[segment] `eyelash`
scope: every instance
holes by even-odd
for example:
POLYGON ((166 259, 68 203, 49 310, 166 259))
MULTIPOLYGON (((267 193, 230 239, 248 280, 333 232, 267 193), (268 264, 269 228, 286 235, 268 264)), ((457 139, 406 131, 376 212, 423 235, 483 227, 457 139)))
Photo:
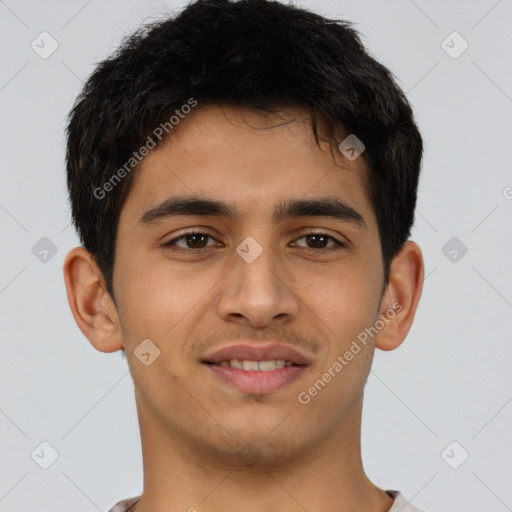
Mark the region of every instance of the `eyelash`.
MULTIPOLYGON (((188 237, 196 235, 204 235, 212 239, 215 239, 210 235, 200 231, 189 231, 161 245, 165 248, 174 252, 189 253, 198 253, 207 249, 209 247, 197 248, 199 249, 181 248, 172 247, 175 243, 188 237)), ((310 236, 322 236, 333 241, 338 247, 332 246, 324 248, 320 248, 298 247, 301 249, 316 251, 324 251, 337 250, 347 246, 345 244, 329 234, 321 232, 314 232, 310 231, 297 238, 297 240, 310 236)))

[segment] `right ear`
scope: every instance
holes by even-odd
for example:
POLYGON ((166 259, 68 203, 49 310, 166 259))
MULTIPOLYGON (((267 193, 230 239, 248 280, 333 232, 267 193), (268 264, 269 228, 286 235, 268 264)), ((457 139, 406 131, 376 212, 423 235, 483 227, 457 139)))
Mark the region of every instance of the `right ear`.
POLYGON ((114 352, 123 348, 122 332, 115 304, 106 289, 104 278, 97 265, 93 255, 83 247, 74 247, 66 256, 63 269, 68 301, 75 321, 82 332, 96 349, 102 352, 114 352))

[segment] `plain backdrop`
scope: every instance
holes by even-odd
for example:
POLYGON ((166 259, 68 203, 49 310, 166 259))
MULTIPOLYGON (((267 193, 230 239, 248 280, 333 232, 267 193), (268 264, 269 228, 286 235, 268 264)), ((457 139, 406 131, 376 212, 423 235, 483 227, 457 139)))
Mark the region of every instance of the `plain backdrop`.
MULTIPOLYGON (((321 0, 297 3, 323 14, 352 21, 370 52, 393 72, 412 104, 426 146, 413 237, 424 250, 427 277, 415 323, 404 345, 392 352, 377 351, 365 393, 362 433, 363 461, 370 479, 381 488, 399 490, 418 507, 431 512, 512 511, 511 461, 512 401, 511 343, 512 283, 511 260, 512 175, 510 160, 512 117, 511 21, 512 0, 433 1, 419 0, 368 1, 321 0)), ((104 512, 120 499, 140 494, 142 487, 142 459, 133 388, 126 361, 119 353, 103 354, 93 349, 77 328, 68 307, 62 273, 65 253, 79 243, 71 225, 65 182, 64 135, 65 118, 86 77, 139 24, 179 9, 185 2, 72 0, 64 1, 0 0, 0 221, 2 241, 0 255, 0 512, 36 511, 104 512)))

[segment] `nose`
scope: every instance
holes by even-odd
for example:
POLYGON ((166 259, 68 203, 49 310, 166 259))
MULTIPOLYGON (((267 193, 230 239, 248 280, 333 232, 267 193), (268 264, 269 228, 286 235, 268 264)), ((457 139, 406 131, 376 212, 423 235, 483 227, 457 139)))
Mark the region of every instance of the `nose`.
POLYGON ((255 259, 245 258, 243 252, 234 255, 234 266, 225 276, 221 284, 221 289, 217 303, 218 313, 224 320, 254 328, 262 328, 274 323, 285 324, 296 318, 299 310, 299 299, 293 289, 293 276, 283 263, 282 258, 276 251, 267 246, 260 246, 263 250, 255 259))

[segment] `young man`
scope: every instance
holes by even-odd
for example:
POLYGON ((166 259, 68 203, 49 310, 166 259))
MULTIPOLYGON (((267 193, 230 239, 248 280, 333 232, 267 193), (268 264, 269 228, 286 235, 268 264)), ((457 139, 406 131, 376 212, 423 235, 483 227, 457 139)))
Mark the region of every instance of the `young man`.
POLYGON ((408 103, 389 71, 368 55, 350 23, 330 20, 298 8, 266 0, 205 0, 192 3, 177 16, 138 31, 93 72, 71 113, 68 127, 67 168, 73 219, 83 245, 68 252, 64 269, 69 304, 79 328, 99 352, 125 351, 134 384, 143 451, 144 485, 142 496, 121 501, 111 511, 162 512, 316 512, 408 512, 417 510, 397 490, 382 490, 367 478, 361 460, 360 436, 363 393, 375 349, 392 350, 402 343, 410 328, 422 290, 423 264, 420 248, 408 239, 413 221, 423 144, 408 103))

